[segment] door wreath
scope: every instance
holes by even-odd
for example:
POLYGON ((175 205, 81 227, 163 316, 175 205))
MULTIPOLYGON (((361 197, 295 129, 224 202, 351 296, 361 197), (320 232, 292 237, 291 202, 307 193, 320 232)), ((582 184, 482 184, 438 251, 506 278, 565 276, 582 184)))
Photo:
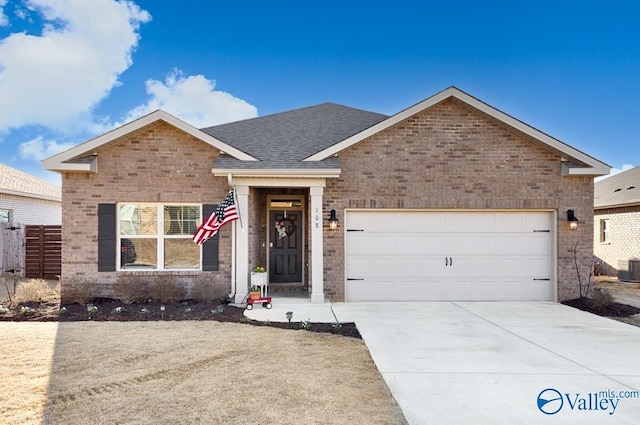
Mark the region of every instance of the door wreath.
POLYGON ((282 220, 277 220, 275 223, 275 227, 277 234, 277 239, 282 239, 286 237, 294 234, 297 228, 295 223, 291 218, 286 218, 282 220))

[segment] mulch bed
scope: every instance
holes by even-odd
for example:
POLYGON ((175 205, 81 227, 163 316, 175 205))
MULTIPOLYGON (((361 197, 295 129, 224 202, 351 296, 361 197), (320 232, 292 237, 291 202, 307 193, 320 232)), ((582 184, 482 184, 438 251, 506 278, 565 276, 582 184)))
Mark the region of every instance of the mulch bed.
POLYGON ((328 333, 362 339, 354 323, 317 323, 254 321, 243 315, 244 309, 230 305, 223 301, 201 302, 191 300, 172 304, 155 302, 124 304, 120 301, 106 298, 101 298, 93 301, 87 305, 74 304, 64 305, 64 309, 60 309, 58 304, 50 303, 23 303, 11 308, 6 313, 0 315, 0 321, 25 321, 34 322, 55 321, 60 322, 93 321, 179 321, 187 320, 198 321, 211 321, 241 323, 258 326, 266 326, 296 330, 305 330, 313 332, 328 333), (90 312, 89 306, 97 307, 97 311, 90 312), (24 306, 33 309, 29 312, 23 311, 24 306))
POLYGON ((563 302, 563 304, 601 316, 612 317, 629 317, 640 313, 640 309, 630 305, 613 302, 605 304, 597 302, 592 299, 584 297, 563 302))

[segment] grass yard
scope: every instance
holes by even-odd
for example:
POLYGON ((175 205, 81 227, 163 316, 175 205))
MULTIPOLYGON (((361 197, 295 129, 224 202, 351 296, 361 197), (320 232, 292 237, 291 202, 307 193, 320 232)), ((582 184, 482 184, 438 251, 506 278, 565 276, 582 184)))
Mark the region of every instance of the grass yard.
POLYGON ((365 344, 361 340, 332 335, 211 321, 182 321, 172 322, 0 322, 0 381, 3 387, 0 402, 0 423, 7 425, 44 424, 344 424, 406 424, 404 417, 371 359, 365 344))

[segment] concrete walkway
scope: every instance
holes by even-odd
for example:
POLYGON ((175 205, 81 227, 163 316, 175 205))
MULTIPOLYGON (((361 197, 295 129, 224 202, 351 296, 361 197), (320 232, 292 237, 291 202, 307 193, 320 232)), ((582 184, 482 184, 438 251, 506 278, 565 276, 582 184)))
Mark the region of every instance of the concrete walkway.
POLYGON ((637 424, 640 417, 640 328, 597 316, 555 303, 541 302, 471 302, 341 303, 314 305, 305 300, 275 299, 271 311, 258 306, 246 315, 257 320, 286 321, 285 311, 292 311, 294 320, 355 322, 376 365, 403 411, 410 424, 538 424, 542 423, 583 424, 637 424))

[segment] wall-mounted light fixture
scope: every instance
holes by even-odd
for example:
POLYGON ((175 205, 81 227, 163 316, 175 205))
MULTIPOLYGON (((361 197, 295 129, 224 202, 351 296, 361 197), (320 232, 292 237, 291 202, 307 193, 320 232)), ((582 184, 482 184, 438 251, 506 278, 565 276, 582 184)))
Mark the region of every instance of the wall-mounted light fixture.
POLYGON ((338 223, 338 219, 336 215, 336 210, 334 209, 333 208, 330 212, 329 222, 329 226, 331 230, 335 230, 337 227, 338 223))
POLYGON ((576 217, 573 209, 571 209, 567 211, 567 221, 569 222, 569 226, 570 230, 576 230, 578 227, 578 223, 579 221, 577 217, 576 217))

